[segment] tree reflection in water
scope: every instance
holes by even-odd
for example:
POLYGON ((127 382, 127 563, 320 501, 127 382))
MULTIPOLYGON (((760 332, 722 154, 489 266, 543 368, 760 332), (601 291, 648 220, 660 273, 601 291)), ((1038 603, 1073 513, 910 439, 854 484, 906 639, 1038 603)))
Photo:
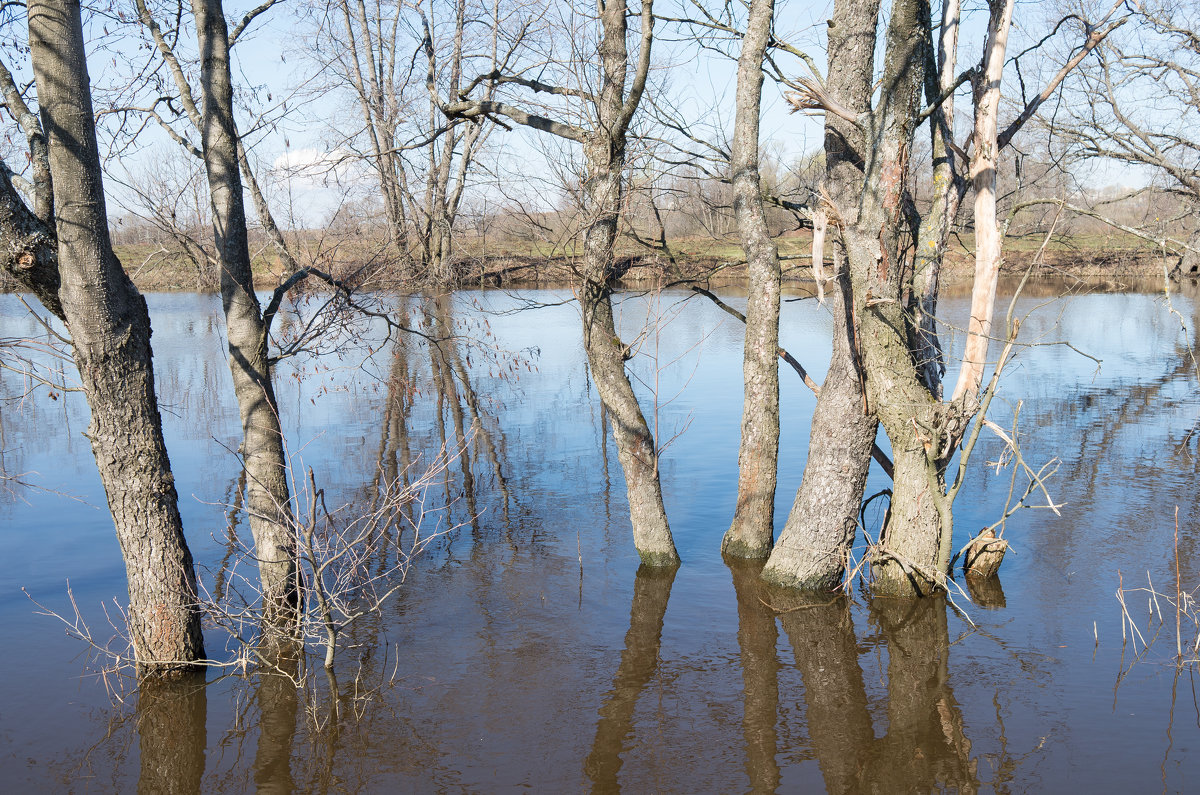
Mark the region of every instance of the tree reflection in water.
POLYGON ((939 596, 915 601, 874 599, 869 612, 887 647, 887 724, 884 736, 876 738, 848 599, 841 596, 823 599, 776 592, 772 604, 783 611, 779 619, 790 642, 804 686, 808 733, 828 792, 923 792, 941 788, 971 793, 979 789, 976 762, 970 756, 971 745, 964 732, 962 716, 950 686, 948 672, 949 640, 945 600, 939 596))
POLYGON ((135 718, 139 737, 140 767, 138 791, 147 795, 167 795, 200 793, 205 770, 207 707, 207 689, 203 672, 165 681, 146 681, 140 686, 135 718))
POLYGON ((619 792, 618 777, 622 764, 621 755, 628 747, 634 736, 633 716, 639 698, 658 670, 662 628, 669 598, 678 567, 653 567, 640 566, 637 572, 630 615, 630 626, 612 687, 600 709, 593 746, 584 763, 585 774, 592 783, 596 792, 619 792))

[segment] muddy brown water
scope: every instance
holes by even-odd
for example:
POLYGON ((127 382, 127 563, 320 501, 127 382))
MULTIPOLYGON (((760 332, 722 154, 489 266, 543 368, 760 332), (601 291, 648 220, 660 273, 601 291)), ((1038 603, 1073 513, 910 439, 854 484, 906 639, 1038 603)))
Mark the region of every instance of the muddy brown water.
MULTIPOLYGON (((0 611, 6 638, 0 701, 0 781, 8 792, 616 791, 642 792, 1007 790, 1182 791, 1200 781, 1200 723, 1195 666, 1176 667, 1174 613, 1160 628, 1148 593, 1131 593, 1125 601, 1149 648, 1123 638, 1117 583, 1175 593, 1175 508, 1179 509, 1179 573, 1184 591, 1200 586, 1197 440, 1187 435, 1200 416, 1196 366, 1188 349, 1198 310, 1187 290, 1166 300, 1154 291, 1081 293, 1059 300, 1044 286, 1020 302, 1025 342, 993 407, 994 422, 1008 430, 1019 400, 1024 457, 1034 466, 1058 458, 1050 489, 1062 516, 1043 508, 1017 512, 1004 530, 1013 547, 996 583, 962 584, 971 595, 913 603, 871 599, 858 587, 847 597, 803 601, 759 588, 754 565, 725 565, 717 551, 734 500, 741 397, 741 328, 710 305, 678 293, 624 298, 621 315, 627 337, 649 328, 634 364, 648 411, 657 403, 667 507, 684 564, 675 572, 638 571, 617 465, 584 365, 576 310, 562 291, 462 292, 449 308, 462 333, 482 341, 460 351, 480 420, 469 456, 428 491, 429 530, 461 524, 426 551, 381 614, 354 625, 337 660, 340 717, 331 720, 329 686, 321 676, 302 692, 284 680, 211 670, 204 681, 134 692, 127 680, 95 674, 101 664, 22 594, 67 614, 69 589, 98 640, 113 634, 107 618, 123 595, 123 570, 86 438, 86 407, 76 395, 23 394, 21 377, 3 375, 3 469, 24 481, 0 495, 0 611)), ((367 327, 318 362, 301 357, 278 368, 283 419, 297 465, 312 466, 331 503, 369 504, 378 467, 396 470, 455 436, 456 406, 467 429, 475 419, 467 399, 440 393, 424 346, 378 346, 383 330, 367 327)), ((231 508, 237 488, 237 421, 220 340, 219 304, 212 296, 149 295, 160 393, 188 537, 207 583, 229 577, 231 508)), ((1004 452, 988 433, 956 507, 956 548, 1004 511, 1012 470, 989 468, 1004 452)), ((802 476, 812 397, 784 371, 779 527, 802 476)), ((826 366, 829 319, 813 300, 785 303, 782 343, 816 375, 826 366)), ((0 296, 2 337, 37 338, 39 331, 13 296, 0 296)), ((961 326, 966 299, 952 296, 941 306, 948 326, 961 326)), ((229 657, 216 630, 208 634, 210 654, 229 657)), ((865 514, 871 534, 881 521, 878 499, 865 514)), ((1184 617, 1185 640, 1195 641, 1197 626, 1184 617)), ((874 471, 869 494, 887 486, 874 471)))

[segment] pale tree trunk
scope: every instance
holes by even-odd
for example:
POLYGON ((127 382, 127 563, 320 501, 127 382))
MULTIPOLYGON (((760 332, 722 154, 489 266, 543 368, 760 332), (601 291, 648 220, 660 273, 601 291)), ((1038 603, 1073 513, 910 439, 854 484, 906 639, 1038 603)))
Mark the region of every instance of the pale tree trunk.
POLYGON ((998 156, 998 117, 1001 81, 1008 36, 1011 25, 1014 0, 992 0, 983 78, 976 82, 975 147, 970 166, 970 173, 975 192, 974 208, 976 263, 964 361, 952 398, 953 402, 962 404, 967 413, 974 414, 986 364, 1001 257, 1001 238, 996 216, 996 172, 998 156))
POLYGON ((734 195, 734 212, 748 265, 749 279, 743 368, 744 400, 739 456, 738 497, 732 522, 722 541, 722 552, 736 557, 759 558, 769 555, 773 538, 774 503, 779 442, 779 394, 778 349, 781 277, 777 248, 766 224, 759 169, 759 120, 763 77, 762 65, 772 25, 774 0, 752 0, 738 68, 735 123, 730 164, 734 195))
POLYGON ((812 211, 813 235, 811 247, 812 271, 818 303, 825 304, 825 289, 826 275, 824 269, 824 260, 828 226, 828 213, 823 207, 817 207, 812 211))
POLYGON ((177 506, 177 495, 162 432, 154 388, 149 317, 145 303, 113 254, 108 232, 99 156, 96 142, 79 4, 70 0, 34 0, 28 4, 29 38, 43 126, 48 140, 50 172, 59 197, 55 210, 61 283, 59 295, 82 384, 91 412, 88 432, 126 566, 130 602, 129 627, 140 673, 166 673, 189 668, 204 656, 195 574, 177 506))
MULTIPOLYGON (((877 419, 866 411, 862 375, 856 351, 853 299, 840 241, 834 241, 834 266, 826 301, 833 316, 833 348, 829 371, 819 393, 811 425, 808 456, 802 482, 787 521, 762 575, 771 583, 792 587, 823 590, 835 589, 844 578, 845 566, 856 533, 858 516, 878 425, 877 419)), ((880 0, 838 0, 829 32, 830 62, 843 65, 829 74, 827 87, 832 97, 853 113, 860 114, 869 108, 874 65, 875 27, 880 0)), ((849 122, 831 113, 825 115, 826 191, 834 203, 834 222, 842 228, 854 222, 863 178, 864 136, 849 122)))
POLYGON ((292 527, 285 453, 268 352, 268 334, 254 290, 234 119, 227 28, 220 0, 193 0, 201 58, 201 76, 204 98, 202 138, 213 213, 214 230, 222 268, 220 285, 227 330, 229 361, 243 429, 242 456, 247 475, 247 507, 260 571, 265 627, 271 628, 272 635, 293 621, 298 601, 296 577, 296 541, 292 527))

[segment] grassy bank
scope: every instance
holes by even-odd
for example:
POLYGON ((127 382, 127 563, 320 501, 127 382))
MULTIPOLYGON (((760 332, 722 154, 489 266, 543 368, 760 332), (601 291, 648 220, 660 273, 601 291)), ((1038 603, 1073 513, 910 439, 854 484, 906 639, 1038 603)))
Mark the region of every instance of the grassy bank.
MULTIPOLYGON (((574 251, 545 249, 535 243, 467 238, 460 243, 456 267, 459 286, 545 287, 568 286, 577 281, 574 251)), ((669 251, 652 250, 629 241, 618 252, 617 266, 622 284, 637 285, 700 281, 735 284, 746 278, 741 249, 734 241, 697 238, 669 241, 669 251)), ((1042 254, 1038 272, 1096 280, 1162 276, 1164 254, 1135 236, 1116 233, 1056 237, 1042 254)), ((219 285, 215 272, 203 272, 189 259, 155 244, 119 245, 116 251, 135 283, 142 291, 215 291, 219 285)), ((382 261, 382 246, 363 240, 325 250, 313 258, 321 268, 343 277, 358 271, 364 264, 382 261)), ((804 231, 785 235, 777 239, 786 279, 796 284, 811 281, 810 232, 804 231)), ((950 284, 970 280, 974 269, 973 239, 962 235, 954 241, 944 263, 943 282, 950 284)), ((1005 243, 1005 272, 1022 273, 1036 257, 1044 239, 1039 233, 1026 236, 1010 236, 1005 243)), ((284 264, 266 249, 253 260, 256 287, 268 291, 286 278, 284 264)), ((415 282, 384 268, 370 268, 376 275, 365 287, 415 287, 415 282)), ((1173 269, 1179 257, 1168 254, 1167 267, 1173 269)))

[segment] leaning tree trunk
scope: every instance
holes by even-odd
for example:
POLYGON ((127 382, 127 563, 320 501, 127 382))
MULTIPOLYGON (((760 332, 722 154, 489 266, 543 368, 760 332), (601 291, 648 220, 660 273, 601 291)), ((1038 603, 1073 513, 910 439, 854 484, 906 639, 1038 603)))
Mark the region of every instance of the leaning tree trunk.
POLYGON ((201 76, 204 93, 202 140, 212 205, 214 229, 222 267, 220 285, 227 330, 229 361, 243 429, 242 457, 247 474, 247 503, 256 556, 259 562, 265 625, 278 627, 293 620, 298 599, 296 583, 296 541, 292 528, 285 453, 268 352, 268 334, 254 289, 237 149, 237 133, 234 120, 227 28, 220 0, 194 0, 193 6, 201 52, 201 76))
MULTIPOLYGON (((865 410, 863 379, 856 353, 852 292, 840 241, 834 241, 834 276, 829 282, 829 308, 833 315, 833 349, 829 371, 819 392, 811 426, 809 450, 803 478, 785 527, 762 575, 770 582, 790 587, 830 591, 841 583, 853 539, 879 421, 865 410)), ((829 74, 827 87, 832 97, 855 114, 869 108, 874 65, 875 22, 879 11, 880 0, 838 0, 829 30, 830 62, 843 65, 829 74)), ((865 139, 855 126, 833 114, 827 114, 825 141, 827 171, 826 190, 835 206, 826 213, 841 228, 853 223, 862 186, 865 139)))
POLYGON ((588 187, 593 218, 586 232, 584 246, 583 278, 579 297, 582 313, 584 346, 597 391, 611 422, 619 459, 625 475, 634 541, 643 563, 649 566, 671 566, 679 562, 663 503, 656 446, 625 369, 626 351, 616 331, 609 283, 617 225, 623 152, 612 146, 592 145, 587 148, 591 170, 588 187))
POLYGON ((735 123, 730 162, 734 192, 734 211, 749 270, 749 282, 743 367, 744 400, 739 457, 738 493, 733 521, 722 541, 722 552, 736 557, 759 558, 769 555, 773 538, 773 524, 779 438, 779 392, 778 349, 781 277, 777 248, 769 233, 763 205, 759 167, 759 120, 763 77, 762 63, 772 26, 774 0, 753 0, 738 69, 735 123))
POLYGON ((168 673, 191 667, 204 656, 195 574, 177 506, 177 495, 163 436, 155 392, 150 343, 151 329, 146 304, 114 256, 110 241, 84 49, 80 5, 72 0, 33 0, 28 4, 29 38, 43 126, 48 137, 50 170, 58 198, 55 208, 61 286, 58 294, 73 343, 74 355, 91 412, 88 433, 126 565, 130 603, 129 628, 140 673, 168 673))
POLYGON ((615 0, 601 7, 602 36, 598 49, 603 80, 596 105, 597 127, 583 137, 588 174, 585 192, 589 222, 585 235, 579 302, 581 306, 584 346, 597 390, 611 422, 618 453, 626 481, 635 546, 645 566, 675 566, 679 561, 663 504, 655 439, 641 410, 624 365, 628 354, 616 331, 611 298, 615 246, 623 188, 622 176, 625 160, 626 129, 639 102, 649 64, 652 23, 651 0, 642 0, 642 45, 630 97, 625 96, 628 61, 626 2, 615 0))

